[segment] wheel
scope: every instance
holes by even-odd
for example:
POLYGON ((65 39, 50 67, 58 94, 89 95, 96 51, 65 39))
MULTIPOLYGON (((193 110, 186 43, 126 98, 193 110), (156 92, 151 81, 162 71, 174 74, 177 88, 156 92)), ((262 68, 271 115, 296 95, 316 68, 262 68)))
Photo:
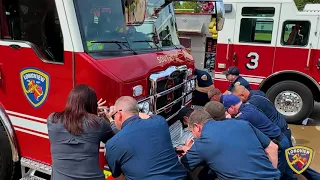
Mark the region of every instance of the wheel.
POLYGON ((272 103, 273 102, 277 111, 284 115, 288 124, 296 124, 300 123, 310 115, 312 111, 314 106, 314 102, 313 95, 309 88, 303 84, 299 82, 293 81, 283 81, 274 85, 268 90, 266 94, 272 103))
POLYGON ((0 180, 11 180, 15 174, 15 165, 16 165, 12 160, 12 156, 11 149, 7 135, 1 123, 0 124, 0 165, 0 180))

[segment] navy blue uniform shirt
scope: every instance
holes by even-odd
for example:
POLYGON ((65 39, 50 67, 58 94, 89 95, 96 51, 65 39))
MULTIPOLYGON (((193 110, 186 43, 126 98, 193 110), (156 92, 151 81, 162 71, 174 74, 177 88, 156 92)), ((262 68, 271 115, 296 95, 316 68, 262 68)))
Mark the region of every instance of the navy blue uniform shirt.
POLYGON ((241 104, 238 115, 235 117, 238 119, 246 120, 248 121, 254 126, 266 135, 271 139, 279 137, 282 134, 280 128, 269 119, 268 118, 268 117, 251 104, 241 104))
POLYGON ((123 123, 122 128, 115 136, 106 143, 106 156, 108 164, 111 168, 113 177, 119 177, 123 173, 127 180, 181 180, 186 177, 186 173, 179 161, 172 144, 167 121, 161 116, 154 115, 147 119, 142 119, 138 116, 134 116, 128 119, 123 123))
POLYGON ((195 68, 194 75, 198 76, 197 77, 197 82, 199 87, 208 87, 212 85, 213 84, 212 77, 208 72, 202 70, 196 69, 195 68))
POLYGON ((287 130, 288 126, 286 121, 283 115, 278 112, 274 106, 270 101, 270 100, 265 97, 266 96, 256 95, 250 92, 247 102, 255 106, 256 107, 262 112, 273 122, 280 128, 283 133, 287 130))
MULTIPOLYGON (((199 87, 208 87, 212 85, 213 85, 212 76, 207 72, 202 70, 196 69, 195 68, 194 75, 198 76, 197 77, 197 83, 199 87)), ((192 103, 193 105, 204 106, 207 102, 211 101, 210 100, 207 93, 199 92, 201 91, 194 90, 193 94, 192 103)))
POLYGON ((272 180, 280 178, 280 172, 273 167, 264 150, 270 143, 271 140, 265 135, 248 122, 231 119, 224 121, 218 121, 210 120, 204 124, 200 138, 196 138, 194 143, 189 151, 181 159, 181 163, 188 169, 192 171, 197 167, 204 164, 208 165, 217 175, 221 179, 268 179, 272 180))
POLYGON ((238 77, 235 81, 231 83, 228 89, 228 91, 232 92, 233 88, 234 88, 235 84, 241 85, 243 86, 250 91, 251 91, 251 89, 250 85, 247 80, 246 81, 243 77, 239 76, 238 77))
POLYGON ((211 100, 208 98, 208 94, 206 93, 200 92, 196 90, 194 90, 193 93, 192 104, 194 105, 203 106, 208 102, 211 100))
POLYGON ((259 90, 250 90, 250 95, 259 95, 265 97, 266 97, 265 93, 263 91, 259 90))

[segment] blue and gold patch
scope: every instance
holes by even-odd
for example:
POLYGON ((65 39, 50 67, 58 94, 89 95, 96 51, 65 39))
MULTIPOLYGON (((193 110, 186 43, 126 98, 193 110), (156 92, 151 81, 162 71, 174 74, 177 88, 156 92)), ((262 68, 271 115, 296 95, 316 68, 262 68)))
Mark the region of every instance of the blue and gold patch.
POLYGON ((291 169, 298 174, 300 174, 306 170, 310 165, 313 157, 313 150, 310 148, 303 146, 295 146, 285 150, 286 159, 291 169))
POLYGON ((23 91, 26 97, 30 103, 33 107, 38 108, 46 101, 48 95, 50 82, 50 78, 48 74, 38 69, 34 68, 25 68, 20 71, 20 78, 23 91))

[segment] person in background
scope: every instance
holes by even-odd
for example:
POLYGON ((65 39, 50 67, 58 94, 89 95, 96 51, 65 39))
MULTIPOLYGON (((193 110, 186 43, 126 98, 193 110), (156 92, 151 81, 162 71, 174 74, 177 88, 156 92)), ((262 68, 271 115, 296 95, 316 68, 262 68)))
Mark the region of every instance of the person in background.
POLYGON ((190 107, 185 106, 185 107, 182 108, 179 112, 176 117, 177 120, 180 120, 183 125, 183 128, 187 128, 188 126, 188 119, 191 114, 193 111, 194 110, 190 107))
POLYGON ((181 163, 190 171, 201 165, 208 165, 212 171, 216 173, 219 179, 280 179, 280 172, 276 169, 277 163, 277 153, 278 147, 265 135, 249 123, 245 121, 232 120, 224 121, 219 121, 213 120, 209 113, 204 110, 195 110, 190 116, 188 124, 190 130, 195 138, 193 143, 186 144, 186 146, 178 148, 183 150, 185 154, 181 159, 181 163))
POLYGON ((186 172, 179 162, 178 157, 172 144, 167 121, 162 117, 154 114, 147 119, 141 119, 139 116, 139 110, 137 102, 133 97, 127 96, 123 96, 116 101, 114 107, 110 108, 109 116, 110 116, 114 119, 116 127, 120 130, 115 136, 106 143, 106 159, 112 172, 112 176, 117 180, 123 179, 132 180, 155 180, 159 179, 174 180, 182 180, 186 178, 186 172))
POLYGON ((249 90, 251 90, 250 84, 249 84, 247 80, 245 80, 241 75, 240 77, 240 72, 238 68, 234 66, 232 66, 228 68, 228 70, 222 73, 226 75, 226 79, 231 83, 228 89, 224 94, 231 94, 235 86, 239 85, 243 85, 245 87, 249 90))
POLYGON ((212 101, 217 101, 221 103, 222 103, 223 98, 223 94, 221 92, 218 88, 211 88, 210 90, 209 88, 208 94, 208 98, 212 101))
MULTIPOLYGON (((282 133, 288 138, 290 146, 291 147, 293 146, 291 140, 291 131, 283 115, 277 111, 273 104, 265 95, 262 91, 256 90, 250 90, 252 91, 247 90, 244 86, 240 85, 241 86, 237 86, 232 93, 239 97, 242 101, 243 102, 249 103, 253 105, 257 108, 262 112, 281 129, 282 133)), ((302 175, 306 177, 307 179, 312 180, 320 179, 320 174, 309 167, 304 171, 303 170, 302 175)))
POLYGON ((208 102, 210 101, 207 94, 209 90, 209 89, 214 87, 211 75, 207 72, 202 70, 196 69, 195 68, 194 75, 198 76, 197 77, 196 86, 195 92, 194 90, 193 95, 192 104, 198 106, 203 106, 208 102))
POLYGON ((48 132, 52 157, 52 171, 51 180, 75 180, 79 179, 86 180, 104 180, 105 177, 99 165, 99 153, 100 141, 106 143, 114 134, 108 122, 104 119, 97 116, 98 110, 97 96, 94 90, 90 87, 86 85, 78 85, 72 89, 68 97, 65 109, 61 112, 56 112, 49 115, 47 122, 48 132))
POLYGON ((188 129, 187 126, 188 119, 193 110, 192 108, 186 106, 184 107, 183 107, 175 117, 174 122, 169 127, 170 134, 172 143, 174 147, 178 146, 185 143, 186 140, 190 138, 193 138, 192 135, 188 129))
POLYGON ((287 162, 285 154, 285 150, 290 147, 289 141, 285 135, 281 131, 279 127, 270 120, 267 116, 257 109, 254 105, 250 104, 243 104, 240 98, 232 94, 228 95, 223 95, 223 104, 225 108, 231 116, 233 116, 237 119, 244 120, 249 122, 267 136, 275 143, 279 146, 279 151, 278 156, 279 160, 278 163, 278 168, 281 173, 281 179, 292 179, 292 180, 296 179, 291 168, 289 166, 287 162))

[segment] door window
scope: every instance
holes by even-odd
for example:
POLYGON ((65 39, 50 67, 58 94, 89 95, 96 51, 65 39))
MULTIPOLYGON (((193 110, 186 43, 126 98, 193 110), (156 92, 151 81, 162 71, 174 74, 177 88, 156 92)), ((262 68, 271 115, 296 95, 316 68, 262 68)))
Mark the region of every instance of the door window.
POLYGON ((270 17, 273 17, 275 13, 275 8, 271 7, 244 7, 242 10, 242 14, 243 18, 241 18, 240 30, 239 37, 239 42, 248 43, 256 43, 271 44, 273 28, 274 20, 270 17))
POLYGON ((310 29, 310 22, 308 21, 285 21, 283 24, 281 39, 281 44, 284 46, 307 46, 309 37, 310 29))
POLYGON ((243 7, 242 10, 242 16, 246 16, 259 17, 273 17, 275 13, 275 8, 273 7, 243 7))
POLYGON ((64 51, 63 42, 63 38, 57 11, 54 0, 34 0, 30 1, 22 0, 5 0, 3 5, 5 13, 5 17, 0 18, 2 20, 6 19, 8 34, 1 37, 4 39, 10 40, 25 41, 30 42, 33 46, 37 52, 39 52, 41 56, 44 56, 46 60, 57 62, 63 62, 63 55, 64 51))

